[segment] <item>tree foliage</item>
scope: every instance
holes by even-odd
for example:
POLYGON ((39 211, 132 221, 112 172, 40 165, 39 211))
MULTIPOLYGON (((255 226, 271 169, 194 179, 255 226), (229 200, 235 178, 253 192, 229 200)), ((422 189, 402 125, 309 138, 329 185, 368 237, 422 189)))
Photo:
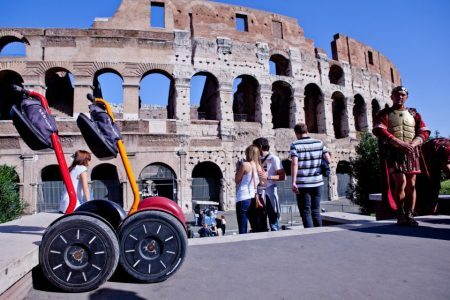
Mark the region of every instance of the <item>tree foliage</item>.
POLYGON ((17 174, 13 167, 5 165, 0 165, 0 223, 8 222, 17 218, 23 213, 24 206, 20 200, 20 197, 17 184, 18 180, 17 174))
POLYGON ((380 162, 378 144, 377 140, 370 132, 362 132, 360 142, 356 148, 356 157, 350 160, 352 175, 355 180, 350 189, 350 200, 355 204, 359 205, 362 213, 367 214, 374 212, 374 206, 369 199, 369 194, 381 192, 381 183, 380 162))

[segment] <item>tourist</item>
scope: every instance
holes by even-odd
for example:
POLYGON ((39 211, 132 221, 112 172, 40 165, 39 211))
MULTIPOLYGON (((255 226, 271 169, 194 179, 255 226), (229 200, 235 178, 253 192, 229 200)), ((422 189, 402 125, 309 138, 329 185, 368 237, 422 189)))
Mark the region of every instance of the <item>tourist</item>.
POLYGON ((246 148, 245 153, 246 158, 240 165, 235 175, 236 191, 236 213, 239 231, 239 234, 243 234, 247 233, 247 222, 250 216, 248 214, 252 200, 254 201, 257 190, 257 186, 259 182, 258 172, 259 160, 259 151, 257 147, 253 145, 251 145, 246 148))
MULTIPOLYGON (((269 227, 271 231, 278 231, 280 228, 279 222, 280 214, 280 208, 279 197, 278 195, 276 181, 280 181, 285 180, 285 171, 281 164, 281 161, 279 157, 269 152, 270 147, 269 142, 266 138, 261 137, 253 141, 253 144, 258 147, 260 154, 260 162, 262 166, 262 170, 259 174, 260 178, 260 183, 258 186, 258 193, 264 198, 266 206, 265 207, 266 214, 269 222, 269 227)), ((267 223, 265 219, 263 223, 267 223)), ((265 228, 268 225, 264 225, 265 228)))
POLYGON ((331 159, 326 147, 322 141, 308 137, 308 130, 306 124, 300 123, 294 126, 294 130, 297 140, 292 143, 290 149, 292 182, 292 191, 296 194, 298 206, 304 228, 317 227, 322 226, 320 205, 321 195, 321 190, 323 183, 323 178, 321 172, 321 163, 323 158, 330 165, 331 159))
MULTIPOLYGON (((76 195, 76 203, 75 208, 86 202, 90 200, 90 192, 88 182, 87 168, 91 160, 91 154, 87 151, 81 150, 77 150, 74 155, 73 161, 69 169, 71 179, 76 195)), ((60 202, 59 213, 65 213, 69 205, 69 196, 66 188, 65 189, 60 202)))

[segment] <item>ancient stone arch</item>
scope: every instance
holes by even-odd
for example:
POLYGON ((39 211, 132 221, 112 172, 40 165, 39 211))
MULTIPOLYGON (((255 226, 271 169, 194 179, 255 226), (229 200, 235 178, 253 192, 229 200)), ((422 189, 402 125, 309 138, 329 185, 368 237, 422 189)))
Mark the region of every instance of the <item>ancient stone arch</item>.
POLYGON ((333 103, 332 101, 333 123, 334 133, 336 139, 344 138, 348 136, 349 132, 349 126, 347 108, 347 98, 340 92, 334 92, 332 95, 333 103))
POLYGON ((293 128, 294 125, 292 121, 293 117, 292 112, 293 94, 294 94, 292 86, 288 83, 284 81, 277 81, 272 84, 271 109, 272 121, 274 129, 281 128, 293 128))

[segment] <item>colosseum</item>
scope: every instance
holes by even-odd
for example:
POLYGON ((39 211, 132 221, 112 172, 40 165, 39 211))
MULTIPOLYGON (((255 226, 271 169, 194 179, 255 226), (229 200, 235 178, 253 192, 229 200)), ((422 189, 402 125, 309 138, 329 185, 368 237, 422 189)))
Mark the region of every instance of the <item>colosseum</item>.
MULTIPOLYGON (((342 34, 336 34, 331 42, 332 58, 305 36, 296 19, 253 9, 200 0, 123 0, 112 18, 97 18, 90 29, 0 28, 0 51, 12 43, 20 43, 25 50, 22 56, 0 55, 0 164, 15 165, 22 197, 29 213, 57 210, 62 184, 53 151, 33 152, 19 137, 9 117, 10 107, 19 99, 9 90, 12 82, 45 94, 56 119, 67 162, 75 150, 87 148, 75 121, 77 116, 88 111, 86 93, 102 96, 99 78, 106 73, 120 77, 124 102, 113 106, 142 195, 159 194, 174 200, 188 213, 200 201, 213 201, 224 210, 234 210, 235 192, 234 176, 237 162, 253 139, 262 136, 270 139, 271 151, 279 155, 285 167, 289 165, 289 147, 294 138, 293 127, 297 122, 306 122, 312 136, 325 141, 333 156, 332 173, 324 188, 324 201, 335 201, 344 196, 350 180, 349 166, 360 132, 371 129, 373 116, 381 108, 390 104, 390 90, 401 83, 399 72, 390 60, 376 50, 342 34), (166 106, 153 105, 140 98, 141 85, 146 76, 162 75, 169 84, 166 106), (191 101, 192 80, 201 77, 204 83, 198 103, 191 101), (162 15, 162 22, 155 24, 157 13, 162 15)), ((120 158, 103 161, 94 158, 89 171, 94 197, 113 200, 128 209, 132 200, 132 194, 120 158)), ((295 204, 287 181, 279 183, 282 203, 295 204)))

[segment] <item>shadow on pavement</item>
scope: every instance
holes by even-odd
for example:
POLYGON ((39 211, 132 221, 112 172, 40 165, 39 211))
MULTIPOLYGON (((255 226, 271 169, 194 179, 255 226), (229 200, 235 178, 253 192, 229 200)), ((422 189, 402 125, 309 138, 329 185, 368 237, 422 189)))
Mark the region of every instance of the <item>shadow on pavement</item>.
POLYGON ((31 226, 11 225, 3 225, 5 226, 0 226, 0 233, 22 234, 29 234, 42 235, 42 231, 43 231, 47 228, 45 227, 31 226))
POLYGON ((146 299, 137 295, 135 292, 127 291, 120 290, 108 288, 100 288, 94 293, 89 296, 89 299, 95 300, 99 300, 103 299, 107 300, 114 299, 121 299, 130 300, 135 299, 137 300, 142 299, 146 299))
POLYGON ((38 265, 32 269, 32 277, 33 287, 34 289, 49 292, 58 292, 62 294, 63 293, 51 284, 44 275, 42 268, 38 265))
MULTIPOLYGON (((450 228, 437 228, 424 226, 423 223, 418 227, 405 227, 397 226, 396 224, 364 228, 351 229, 351 231, 356 231, 366 233, 380 234, 391 235, 398 235, 422 238, 432 239, 445 240, 450 241, 450 228)), ((433 223, 437 222, 436 219, 433 223)))

